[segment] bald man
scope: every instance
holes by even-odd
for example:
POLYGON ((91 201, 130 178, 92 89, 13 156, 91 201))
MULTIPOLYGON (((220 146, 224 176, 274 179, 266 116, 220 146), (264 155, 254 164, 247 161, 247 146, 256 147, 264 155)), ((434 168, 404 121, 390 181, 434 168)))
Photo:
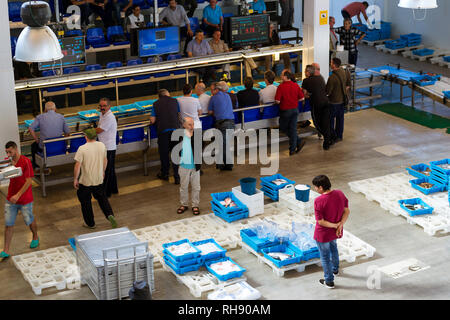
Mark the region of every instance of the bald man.
MULTIPOLYGON (((35 161, 35 157, 36 153, 42 153, 44 146, 43 141, 48 139, 61 137, 63 134, 67 136, 71 132, 67 124, 63 115, 56 112, 56 106, 54 102, 50 101, 45 104, 45 113, 38 115, 28 129, 30 133, 35 141, 31 146, 32 156, 32 164, 36 174, 40 174, 39 169, 35 161), (40 131, 39 138, 37 137, 36 132, 37 128, 40 131)), ((49 174, 51 170, 47 168, 45 174, 49 174)))
POLYGON ((314 62, 315 63, 312 63, 313 68, 314 66, 315 71, 314 76, 321 76, 321 74, 320 65, 318 63, 314 62))
POLYGON ((196 84, 194 90, 197 95, 200 102, 200 104, 202 108, 202 112, 203 114, 207 114, 208 112, 208 108, 209 102, 211 97, 205 92, 206 90, 206 85, 202 82, 200 82, 196 84))

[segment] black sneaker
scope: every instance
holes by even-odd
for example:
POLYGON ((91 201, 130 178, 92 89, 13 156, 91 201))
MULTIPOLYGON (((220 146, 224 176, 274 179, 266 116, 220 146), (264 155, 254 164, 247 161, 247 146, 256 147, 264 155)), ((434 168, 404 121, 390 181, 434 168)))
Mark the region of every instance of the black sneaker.
POLYGON ((330 148, 330 144, 326 142, 324 142, 323 145, 323 149, 325 150, 329 150, 330 148))
POLYGON ((299 143, 301 144, 298 144, 296 149, 295 152, 296 153, 300 152, 304 146, 306 142, 307 141, 303 140, 299 143))
POLYGON ((161 172, 157 174, 157 178, 163 180, 168 181, 169 179, 169 177, 167 176, 163 176, 161 172))
POLYGON ((329 289, 333 289, 334 287, 334 282, 329 283, 325 282, 325 280, 323 279, 321 279, 319 280, 320 284, 324 285, 325 287, 329 289))
POLYGON ((337 271, 333 271, 333 274, 336 276, 340 275, 339 274, 339 270, 337 271))
POLYGON ((179 185, 180 183, 180 177, 174 177, 174 183, 175 185, 179 185))

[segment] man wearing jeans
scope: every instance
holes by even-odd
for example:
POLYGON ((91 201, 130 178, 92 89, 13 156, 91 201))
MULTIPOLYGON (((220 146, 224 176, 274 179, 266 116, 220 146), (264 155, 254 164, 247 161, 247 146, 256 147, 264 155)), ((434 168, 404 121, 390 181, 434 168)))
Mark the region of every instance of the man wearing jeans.
POLYGON ((305 141, 300 138, 297 133, 297 125, 299 112, 298 107, 299 101, 304 101, 304 95, 302 90, 297 83, 291 81, 292 75, 289 71, 283 71, 282 76, 282 83, 278 86, 275 97, 275 103, 280 105, 280 109, 279 126, 281 131, 289 137, 289 155, 291 156, 299 152, 303 148, 305 141))
POLYGON ((97 201, 105 217, 110 221, 112 228, 116 228, 117 226, 113 211, 107 198, 103 184, 107 162, 107 151, 105 145, 101 142, 96 141, 97 135, 95 128, 84 129, 86 141, 84 145, 80 146, 76 153, 74 158, 75 162, 74 171, 74 187, 77 191, 77 195, 81 205, 83 217, 85 223, 83 226, 90 229, 96 228, 93 212, 91 198, 92 194, 97 201))
POLYGON ((314 207, 316 223, 314 235, 320 254, 321 263, 324 270, 324 279, 320 279, 319 282, 326 287, 331 289, 334 288, 334 276, 339 274, 339 255, 336 240, 342 237, 343 231, 343 227, 348 217, 350 212, 348 208, 348 200, 340 190, 331 190, 331 184, 329 178, 324 175, 318 175, 312 181, 315 191, 321 195, 314 200, 314 207))
POLYGON ((33 215, 33 201, 32 186, 33 170, 31 162, 28 158, 20 154, 19 150, 16 143, 10 140, 5 147, 7 156, 11 158, 14 166, 22 169, 22 176, 10 179, 10 183, 8 188, 8 192, 5 205, 5 222, 4 249, 0 253, 0 258, 8 258, 10 255, 10 246, 13 234, 13 230, 18 212, 20 211, 23 217, 25 223, 30 229, 33 235, 32 240, 29 247, 33 249, 39 245, 39 238, 37 232, 37 226, 36 221, 33 215))

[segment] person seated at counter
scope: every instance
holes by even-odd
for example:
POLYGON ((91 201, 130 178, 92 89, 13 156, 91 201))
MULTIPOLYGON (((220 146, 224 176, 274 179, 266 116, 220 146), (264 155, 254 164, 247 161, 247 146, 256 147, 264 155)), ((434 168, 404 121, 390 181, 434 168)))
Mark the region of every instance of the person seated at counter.
POLYGON ((253 87, 253 80, 251 77, 247 77, 244 79, 244 83, 245 89, 238 92, 237 95, 239 107, 241 108, 260 105, 259 104, 259 96, 258 91, 256 91, 253 87))
POLYGON ((144 16, 141 12, 140 6, 136 5, 132 5, 132 14, 128 16, 127 21, 127 31, 130 32, 130 29, 135 29, 145 27, 145 20, 144 16))
POLYGON ((211 95, 206 94, 206 85, 202 82, 200 82, 196 84, 194 89, 196 94, 197 94, 200 104, 202 108, 202 112, 203 114, 207 114, 208 112, 208 105, 211 97, 209 96, 211 95))
POLYGON ((270 70, 265 72, 264 76, 265 84, 266 82, 266 87, 259 92, 260 103, 263 104, 267 104, 272 103, 275 101, 275 97, 277 89, 277 87, 273 84, 275 79, 275 73, 270 70))
MULTIPOLYGON (((33 168, 38 175, 40 169, 37 165, 35 159, 36 154, 43 152, 44 145, 43 141, 49 139, 62 137, 62 135, 69 136, 70 130, 67 124, 63 115, 56 112, 56 106, 54 102, 50 101, 45 104, 45 113, 38 115, 32 123, 28 129, 30 133, 35 141, 31 144, 32 162, 33 168), (40 135, 37 139, 36 131, 39 127, 40 135)), ((45 174, 49 174, 51 169, 47 168, 45 174)))
MULTIPOLYGON (((163 26, 180 26, 180 36, 184 39, 186 39, 186 44, 192 40, 193 36, 193 32, 190 26, 190 21, 183 6, 177 4, 176 0, 169 0, 169 6, 163 9, 159 16, 160 22, 163 26)), ((185 44, 183 52, 187 49, 185 44)))
MULTIPOLYGON (((188 57, 198 57, 211 55, 214 53, 209 44, 206 40, 204 40, 204 32, 200 29, 196 31, 195 38, 188 43, 186 52, 187 52, 188 57)), ((200 76, 202 82, 208 84, 210 78, 215 79, 215 71, 213 67, 204 67, 200 68, 196 68, 195 70, 200 76)))
POLYGON ((267 9, 266 10, 266 6, 264 0, 253 0, 250 5, 251 9, 255 10, 254 11, 254 13, 263 14, 265 14, 267 9))
POLYGON ((217 29, 218 29, 223 32, 223 24, 224 22, 223 15, 221 7, 217 4, 217 0, 209 0, 210 4, 205 7, 203 11, 203 22, 205 27, 205 31, 207 35, 212 36, 213 32, 217 29))
POLYGON ((89 8, 92 13, 96 16, 100 16, 105 28, 109 28, 108 27, 113 25, 113 20, 112 7, 108 2, 108 0, 88 0, 85 2, 89 3, 89 8))
MULTIPOLYGON (((218 29, 216 29, 213 34, 213 38, 209 41, 209 44, 211 48, 214 52, 215 54, 226 53, 232 51, 228 46, 222 39, 221 41, 221 31, 218 29)), ((230 64, 224 64, 223 67, 224 72, 227 73, 227 79, 231 79, 230 64)))

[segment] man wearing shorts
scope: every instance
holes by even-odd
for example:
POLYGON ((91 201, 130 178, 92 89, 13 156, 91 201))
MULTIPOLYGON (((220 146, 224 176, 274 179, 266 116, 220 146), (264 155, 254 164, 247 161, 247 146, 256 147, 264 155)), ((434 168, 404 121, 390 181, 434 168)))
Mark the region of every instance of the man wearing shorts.
POLYGON ((5 233, 4 248, 2 252, 0 252, 0 258, 8 258, 10 255, 10 246, 13 234, 13 230, 18 213, 20 211, 23 217, 25 223, 30 229, 33 236, 29 247, 33 249, 39 245, 39 240, 36 221, 33 215, 33 204, 32 183, 32 179, 34 175, 31 161, 26 157, 20 154, 19 150, 16 143, 10 140, 5 147, 7 155, 11 158, 15 167, 20 167, 22 170, 22 176, 10 179, 10 183, 8 189, 7 199, 5 205, 5 233))

